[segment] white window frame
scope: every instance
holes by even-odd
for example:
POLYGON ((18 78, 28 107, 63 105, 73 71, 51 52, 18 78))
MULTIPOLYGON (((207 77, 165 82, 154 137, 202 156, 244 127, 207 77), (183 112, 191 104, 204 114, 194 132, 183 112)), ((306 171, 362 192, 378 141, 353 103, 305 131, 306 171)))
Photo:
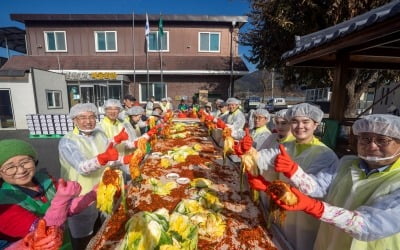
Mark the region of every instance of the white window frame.
MULTIPOLYGON (((148 100, 143 100, 142 93, 142 84, 145 88, 147 83, 148 82, 140 82, 139 85, 139 103, 143 104, 148 102, 146 101, 148 100)), ((151 86, 151 91, 155 97, 154 93, 154 89, 155 85, 154 83, 161 83, 159 82, 149 82, 149 83, 151 86)), ((168 86, 164 81, 165 91, 165 96, 162 98, 167 98, 168 94, 168 86)))
POLYGON ((198 52, 215 53, 220 53, 221 49, 221 32, 199 32, 198 35, 198 52), (217 51, 211 50, 201 50, 201 34, 209 34, 209 48, 211 47, 210 44, 210 35, 213 34, 218 34, 219 39, 218 40, 218 49, 217 51))
MULTIPOLYGON (((167 40, 166 49, 162 50, 150 50, 149 46, 149 42, 147 45, 148 52, 169 52, 169 31, 164 31, 164 35, 167 34, 167 40)), ((150 35, 151 33, 155 33, 157 34, 157 38, 158 40, 159 32, 159 31, 150 31, 150 35)))
MULTIPOLYGON (((95 43, 95 48, 96 52, 104 53, 111 52, 117 52, 118 50, 118 39, 117 35, 118 35, 117 31, 94 31, 95 43), (110 50, 106 48, 107 49, 103 50, 99 50, 98 45, 98 33, 105 33, 105 38, 107 39, 107 37, 106 33, 115 33, 115 50, 110 50)), ((107 40, 106 41, 106 46, 107 48, 107 40)))
POLYGON ((46 100, 47 108, 50 109, 61 109, 63 108, 62 95, 62 91, 60 90, 50 90, 46 89, 46 100), (59 99, 60 106, 56 106, 56 100, 55 93, 59 94, 60 101, 59 99), (49 105, 49 101, 48 97, 49 92, 52 96, 52 101, 54 105, 52 106, 49 105))
MULTIPOLYGON (((66 35, 66 31, 44 31, 44 35, 45 45, 46 52, 67 52, 67 44, 66 35), (65 50, 57 49, 57 48, 54 50, 49 50, 48 38, 47 34, 49 34, 50 33, 63 33, 64 35, 65 50)), ((57 46, 57 40, 55 42, 56 48, 57 46)), ((57 35, 56 37, 55 35, 55 39, 57 39, 57 35)))

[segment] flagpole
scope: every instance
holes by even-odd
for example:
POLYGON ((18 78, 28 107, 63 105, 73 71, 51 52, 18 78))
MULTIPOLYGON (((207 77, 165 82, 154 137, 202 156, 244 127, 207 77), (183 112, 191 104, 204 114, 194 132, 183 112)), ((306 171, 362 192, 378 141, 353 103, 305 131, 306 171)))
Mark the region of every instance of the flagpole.
POLYGON ((134 93, 132 94, 135 94, 136 82, 136 68, 135 51, 135 38, 134 31, 135 33, 134 20, 134 10, 132 13, 132 33, 133 49, 133 77, 134 89, 134 93))
POLYGON ((160 51, 159 49, 160 57, 160 73, 161 83, 163 83, 163 56, 162 58, 163 53, 162 48, 163 50, 162 44, 163 46, 163 30, 162 16, 160 11, 159 31, 159 32, 158 36, 160 41, 160 51))
POLYGON ((149 100, 151 95, 150 95, 149 78, 149 73, 148 56, 148 38, 150 31, 149 23, 148 18, 147 11, 146 13, 146 26, 145 30, 146 42, 145 48, 146 54, 146 60, 147 78, 147 96, 149 100))

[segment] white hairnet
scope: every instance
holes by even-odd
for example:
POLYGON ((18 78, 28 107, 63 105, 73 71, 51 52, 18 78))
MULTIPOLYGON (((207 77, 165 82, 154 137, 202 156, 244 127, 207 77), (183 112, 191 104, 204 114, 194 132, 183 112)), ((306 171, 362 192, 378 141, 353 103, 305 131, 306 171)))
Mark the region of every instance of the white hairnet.
POLYGON ((93 103, 79 103, 70 108, 69 118, 71 119, 73 119, 77 116, 84 112, 93 112, 97 117, 98 113, 97 108, 93 103))
POLYGON ((263 116, 267 118, 268 119, 270 119, 270 113, 265 109, 258 109, 254 111, 253 115, 258 116, 263 116))
POLYGON ((144 113, 144 109, 140 106, 134 106, 130 108, 125 112, 129 115, 140 115, 144 113))
POLYGON ((217 99, 215 102, 216 104, 223 103, 225 101, 221 99, 217 99))
POLYGON ((294 117, 300 116, 307 117, 319 123, 322 119, 324 114, 322 110, 316 106, 306 103, 302 103, 293 106, 289 108, 286 114, 286 117, 289 121, 294 117))
POLYGON ((172 98, 171 97, 167 97, 167 99, 170 103, 172 100, 172 98))
POLYGON ((363 119, 356 120, 352 127, 354 135, 358 135, 361 133, 373 133, 387 136, 395 138, 400 139, 400 117, 388 114, 372 114, 374 115, 369 115, 362 118, 363 119))
POLYGON ((167 98, 163 98, 162 97, 161 102, 168 102, 167 98))
POLYGON ((103 106, 105 109, 111 107, 117 107, 121 109, 122 109, 122 106, 119 100, 115 99, 109 99, 105 101, 103 106))
POLYGON ((281 110, 280 110, 276 112, 275 113, 275 118, 280 118, 287 119, 286 116, 286 112, 287 114, 288 109, 283 109, 281 110))
POLYGON ((237 104, 237 105, 241 104, 241 101, 236 98, 228 98, 226 102, 228 104, 237 104))

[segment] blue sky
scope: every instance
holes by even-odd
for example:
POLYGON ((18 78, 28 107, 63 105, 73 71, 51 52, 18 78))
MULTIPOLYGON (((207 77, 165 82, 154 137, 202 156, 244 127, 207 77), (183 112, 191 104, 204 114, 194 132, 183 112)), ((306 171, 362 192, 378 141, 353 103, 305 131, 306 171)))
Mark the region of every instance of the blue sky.
MULTIPOLYGON (((248 0, 112 0, 55 0, 0 0, 0 27, 16 26, 24 29, 24 24, 10 20, 10 13, 42 13, 63 14, 67 13, 74 14, 111 14, 125 14, 133 12, 139 14, 147 13, 150 14, 183 14, 216 15, 246 15, 250 10, 248 0)), ((239 54, 248 54, 248 48, 244 47, 239 47, 239 54)), ((7 57, 5 49, 0 49, 0 56, 7 57)), ((256 67, 245 61, 251 72, 256 67)))

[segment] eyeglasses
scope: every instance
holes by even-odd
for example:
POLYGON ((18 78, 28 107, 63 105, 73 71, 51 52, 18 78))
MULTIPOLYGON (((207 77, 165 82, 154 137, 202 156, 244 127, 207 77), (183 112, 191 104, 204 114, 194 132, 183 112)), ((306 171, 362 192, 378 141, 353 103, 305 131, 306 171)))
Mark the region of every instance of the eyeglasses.
POLYGON ((266 119, 266 117, 262 116, 254 116, 254 120, 259 120, 266 119))
POLYGON ((373 142, 379 147, 384 147, 390 144, 390 143, 394 140, 386 137, 359 137, 358 142, 362 145, 368 145, 372 143, 373 142))
POLYGON ((27 170, 34 168, 35 164, 33 159, 24 159, 17 164, 19 165, 7 165, 0 170, 3 173, 8 176, 12 176, 16 174, 18 170, 18 167, 21 167, 27 170))
POLYGON ((80 121, 91 121, 96 120, 96 116, 90 116, 84 117, 86 116, 77 116, 76 119, 78 119, 80 121))

